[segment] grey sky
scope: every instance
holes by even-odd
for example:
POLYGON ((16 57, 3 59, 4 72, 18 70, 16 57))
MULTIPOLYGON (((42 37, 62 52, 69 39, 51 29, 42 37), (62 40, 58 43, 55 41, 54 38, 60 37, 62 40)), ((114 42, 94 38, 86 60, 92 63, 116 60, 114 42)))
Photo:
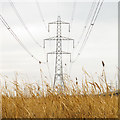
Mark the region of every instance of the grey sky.
MULTIPOLYGON (((102 7, 94 27, 92 32, 83 50, 81 55, 76 62, 72 64, 71 71, 71 76, 73 80, 77 76, 80 82, 82 77, 82 67, 84 67, 88 72, 94 76, 96 71, 100 75, 102 71, 101 61, 103 60, 106 65, 106 71, 109 82, 115 82, 115 75, 117 74, 118 58, 118 33, 117 29, 118 23, 118 17, 117 2, 105 2, 102 7)), ((28 74, 30 81, 34 82, 40 80, 39 66, 24 50, 17 42, 0 21, 0 39, 1 43, 0 54, 1 57, 0 62, 0 72, 2 73, 13 74, 13 71, 16 71, 28 74)), ((51 32, 48 34, 45 28, 41 18, 40 18, 38 10, 35 3, 33 1, 29 2, 15 2, 14 4, 19 12, 25 23, 36 39, 42 46, 43 42, 43 39, 57 35, 56 34, 56 27, 54 26, 51 27, 51 32)), ((37 57, 42 61, 46 61, 45 59, 46 55, 44 55, 44 51, 35 44, 31 39, 20 22, 10 5, 7 1, 0 3, 1 8, 1 12, 3 16, 8 23, 21 40, 26 47, 37 57)), ((60 15, 63 21, 71 22, 71 18, 73 7, 73 2, 61 2, 63 3, 55 2, 44 2, 40 3, 41 10, 45 20, 45 24, 52 21, 56 21, 58 15, 60 15)), ((76 5, 70 36, 71 38, 75 39, 75 45, 80 38, 81 33, 85 24, 86 19, 91 6, 92 2, 77 2, 76 5)), ((63 51, 72 51, 72 61, 75 58, 77 49, 73 52, 72 44, 64 41, 63 51)), ((55 56, 49 56, 49 65, 52 78, 54 73, 54 61, 55 56)), ((50 51, 48 50, 55 51, 55 46, 54 48, 55 42, 46 42, 46 52, 50 51)), ((62 63, 67 63, 67 72, 69 72, 69 56, 65 57, 64 55, 63 60, 66 61, 62 63)), ((45 64, 41 65, 45 75, 49 76, 47 68, 45 64)), ((68 30, 67 26, 64 26, 63 33, 64 36, 68 36, 68 30)), ((80 46, 82 42, 81 40, 80 46)))

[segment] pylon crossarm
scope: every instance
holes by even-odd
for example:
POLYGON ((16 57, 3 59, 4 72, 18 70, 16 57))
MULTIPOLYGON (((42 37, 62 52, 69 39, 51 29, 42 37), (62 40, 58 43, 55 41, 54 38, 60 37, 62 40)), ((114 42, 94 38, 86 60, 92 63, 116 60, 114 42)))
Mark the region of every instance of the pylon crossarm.
POLYGON ((48 23, 48 25, 53 24, 57 24, 57 21, 53 22, 48 23))
MULTIPOLYGON (((53 37, 52 37, 45 39, 44 38, 44 43, 43 47, 45 48, 45 41, 48 40, 57 40, 57 36, 53 37)), ((62 36, 61 35, 61 40, 67 40, 71 41, 69 40, 73 41, 73 49, 74 47, 74 39, 69 38, 62 36)))
POLYGON ((61 35, 61 39, 64 40, 74 40, 74 39, 62 36, 61 35))
POLYGON ((55 52, 51 52, 47 53, 47 63, 48 61, 48 55, 51 54, 56 54, 56 50, 55 52))
POLYGON ((69 24, 70 26, 70 23, 62 21, 54 21, 56 22, 52 22, 48 23, 48 25, 53 24, 59 24, 57 23, 65 24, 69 24))
POLYGON ((56 37, 51 37, 43 40, 43 48, 45 48, 45 41, 48 40, 56 40, 56 37))
POLYGON ((62 21, 61 20, 61 24, 70 24, 70 23, 62 21))
POLYGON ((53 22, 48 23, 48 32, 50 32, 50 24, 57 24, 57 21, 53 22))
POLYGON ((70 23, 62 21, 54 21, 56 22, 52 22, 48 23, 48 32, 50 32, 50 24, 68 24, 69 26, 69 33, 70 31, 70 23))
POLYGON ((56 51, 52 52, 48 52, 47 54, 56 54, 56 51))
POLYGON ((69 33, 70 31, 70 23, 65 22, 61 21, 61 24, 68 24, 69 26, 69 33))
POLYGON ((69 40, 73 41, 73 49, 74 47, 74 39, 69 38, 61 36, 61 39, 64 40, 69 40))
POLYGON ((70 54, 72 53, 62 51, 62 54, 70 54))
POLYGON ((43 40, 56 40, 56 36, 55 37, 51 37, 43 40))
POLYGON ((71 61, 71 53, 67 52, 62 52, 62 54, 69 54, 70 56, 70 63, 71 61))
MULTIPOLYGON (((60 54, 69 54, 70 56, 70 63, 71 61, 71 53, 62 51, 60 54)), ((48 55, 51 54, 57 54, 55 50, 54 52, 48 52, 47 55, 47 63, 48 61, 48 55)))
MULTIPOLYGON (((61 35, 61 40, 75 40, 70 38, 69 38, 62 36, 61 35)), ((57 40, 57 36, 53 37, 51 37, 43 40, 57 40)))

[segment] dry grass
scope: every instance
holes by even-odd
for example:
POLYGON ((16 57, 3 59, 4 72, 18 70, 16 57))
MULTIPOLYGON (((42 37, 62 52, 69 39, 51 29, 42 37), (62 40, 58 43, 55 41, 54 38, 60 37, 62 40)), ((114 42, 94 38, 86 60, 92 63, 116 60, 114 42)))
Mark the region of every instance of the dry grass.
POLYGON ((96 118, 116 118, 117 116, 118 105, 117 104, 117 96, 113 96, 113 97, 108 96, 104 97, 105 96, 71 96, 67 95, 65 96, 50 96, 38 98, 37 97, 25 98, 21 97, 11 98, 4 96, 2 97, 3 103, 2 110, 3 108, 3 118, 96 118))
MULTIPOLYGON (((118 96, 114 96, 112 91, 111 96, 109 96, 109 89, 104 71, 103 72, 102 80, 101 81, 107 86, 103 87, 103 83, 99 84, 93 81, 94 82, 88 82, 86 78, 91 76, 85 71, 85 83, 82 84, 82 88, 78 87, 78 82, 71 88, 67 85, 65 91, 61 91, 57 92, 52 90, 46 82, 46 94, 37 84, 37 87, 33 85, 26 85, 27 89, 29 89, 29 96, 24 95, 24 93, 20 87, 17 83, 18 82, 14 83, 16 94, 16 96, 12 94, 12 96, 10 89, 9 91, 6 85, 3 89, 2 102, 2 117, 5 118, 117 118, 118 104, 118 96), (103 96, 103 94, 106 90, 106 96, 103 96), (97 94, 101 93, 101 95, 97 94)), ((68 80, 68 77, 64 78, 68 80)))

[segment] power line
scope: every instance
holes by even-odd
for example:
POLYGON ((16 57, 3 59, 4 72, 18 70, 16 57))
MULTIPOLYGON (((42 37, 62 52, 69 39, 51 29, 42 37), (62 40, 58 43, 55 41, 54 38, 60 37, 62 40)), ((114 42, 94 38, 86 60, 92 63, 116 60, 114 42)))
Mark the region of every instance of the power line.
MULTIPOLYGON (((9 31, 13 36, 19 43, 28 54, 38 62, 39 62, 39 64, 43 63, 47 65, 48 70, 49 70, 49 68, 48 64, 45 63, 47 62, 42 62, 39 60, 34 56, 33 55, 23 44, 17 36, 9 26, 0 14, 0 18, 2 22, 9 31)), ((25 24, 23 20, 15 7, 11 0, 10 0, 10 4, 11 6, 15 12, 20 21, 28 33, 31 37, 34 42, 38 45, 40 46, 38 47, 42 47, 35 39, 25 24)), ((50 72, 49 75, 52 80, 50 72)), ((42 20, 44 21, 43 17, 42 20)))
POLYGON ((24 27, 27 32, 34 42, 41 48, 43 47, 36 41, 36 40, 32 34, 29 30, 27 26, 25 24, 22 18, 17 10, 15 6, 11 0, 8 0, 11 2, 9 2, 15 13, 24 27))
MULTIPOLYGON (((70 24, 71 22, 71 29, 73 25, 74 16, 76 7, 76 0, 75 0, 73 4, 73 7, 71 19, 70 24)), ((71 63, 69 69, 69 75, 71 72, 71 63)), ((68 44, 68 49, 67 52, 69 49, 69 41, 68 44)), ((70 31, 68 36, 69 38, 70 36, 70 31)))
MULTIPOLYGON (((73 6, 71 18, 70 23, 71 23, 71 27, 72 29, 73 19, 74 21, 74 16, 76 5, 76 0, 75 0, 73 4, 73 6)), ((70 37, 70 33, 69 31, 68 37, 70 37)), ((69 45, 68 44, 68 46, 69 46, 69 45)))
POLYGON ((100 4, 100 0, 99 1, 95 11, 95 9, 94 15, 89 26, 90 24, 87 32, 85 36, 85 37, 82 45, 76 58, 73 62, 75 62, 81 53, 90 35, 90 34, 92 31, 93 26, 93 27, 97 18, 104 0, 101 2, 101 4, 100 4), (101 5, 99 6, 99 4, 101 5), (99 7, 99 8, 98 7, 99 7))
POLYGON ((100 1, 100 0, 99 1, 96 8, 92 19, 87 32, 84 39, 83 43, 79 51, 77 56, 74 61, 71 62, 74 63, 77 59, 81 53, 89 37, 91 32, 92 32, 92 29, 95 23, 101 8, 104 1, 105 0, 102 0, 101 4, 100 1), (100 5, 99 6, 99 4, 100 4, 100 5))
POLYGON ((82 50, 85 45, 87 40, 88 40, 90 34, 94 25, 99 12, 103 2, 101 4, 99 2, 98 6, 100 4, 100 5, 97 12, 97 8, 95 11, 96 16, 93 16, 93 18, 90 25, 87 33, 85 37, 84 41, 80 50, 79 53, 80 54, 82 50))
POLYGON ((13 31, 5 20, 2 16, 3 15, 0 15, 0 19, 1 21, 4 25, 9 31, 15 39, 15 40, 19 41, 18 42, 21 46, 30 56, 36 60, 36 61, 41 62, 41 61, 36 58, 25 46, 17 36, 13 31))
MULTIPOLYGON (((44 17, 43 16, 39 3, 37 0, 35 0, 38 10, 40 17, 41 18, 43 23, 47 33, 47 30, 48 32, 47 28, 44 17)), ((48 70, 50 79, 52 80, 52 75, 51 77, 50 69, 48 63, 46 63, 48 70)), ((44 56, 45 54, 45 48, 43 48, 44 56)))
MULTIPOLYGON (((83 38, 83 36, 87 28, 89 21, 92 16, 93 12, 94 11, 95 5, 97 3, 95 2, 96 0, 93 0, 89 13, 88 13, 87 19, 86 19, 85 24, 83 30, 82 30, 81 35, 79 41, 77 42, 77 45, 74 47, 77 48, 78 45, 80 44, 81 39, 83 38)), ((71 73, 71 69, 72 69, 72 62, 70 64, 69 70, 70 72, 69 73, 71 73)), ((74 62, 77 60, 76 58, 74 62)), ((77 57, 76 57, 77 58, 77 57)))
MULTIPOLYGON (((10 1, 10 4, 14 11, 14 10, 17 16, 19 18, 20 21, 32 39, 40 48, 43 48, 35 39, 25 24, 22 18, 21 17, 20 15, 13 3, 11 0, 9 0, 10 1)), ((44 23, 45 28, 47 29, 47 26, 45 25, 45 21, 42 14, 42 12, 40 13, 41 14, 42 20, 44 23)), ((41 11, 39 5, 37 5, 39 12, 41 11)), ((48 64, 45 63, 44 61, 44 64, 46 64, 49 71, 49 67, 48 64)), ((37 61, 40 61, 37 59, 32 55, 32 57, 34 57, 34 59, 36 59, 37 61)), ((49 73, 49 76, 51 77, 51 74, 49 73)), ((41 62, 39 62, 41 64, 41 62)), ((37 1, 37 0, 36 0, 37 1)), ((44 50, 44 49, 43 49, 44 50)), ((44 51, 45 52, 45 51, 44 51)), ((42 62, 43 63, 43 62, 42 62)))
POLYGON ((94 22, 93 25, 95 23, 98 15, 100 11, 103 4, 104 0, 101 2, 101 3, 97 13, 95 19, 94 18, 94 22))
MULTIPOLYGON (((74 0, 72 10, 71 18, 70 22, 71 24, 70 25, 71 27, 69 28, 72 28, 73 24, 74 17, 76 5, 76 0, 74 0)), ((67 51, 69 51, 69 40, 68 42, 67 45, 68 43, 67 51)), ((70 36, 70 31, 68 34, 68 39, 70 36)), ((71 32, 71 29, 70 30, 71 32)))
POLYGON ((81 35, 79 41, 78 40, 77 44, 75 48, 79 45, 80 42, 83 37, 84 34, 86 30, 90 19, 94 10, 96 2, 95 1, 97 0, 94 0, 92 4, 89 12, 86 20, 85 25, 81 33, 81 35))
MULTIPOLYGON (((71 14, 71 19, 70 24, 71 22, 71 29, 73 24, 75 11, 76 5, 76 0, 75 0, 73 4, 72 15, 71 14)), ((70 36, 70 31, 68 36, 69 38, 70 36)), ((69 46, 69 45, 68 44, 68 46, 69 46)))
POLYGON ((44 24, 46 31, 48 31, 47 28, 44 17, 43 16, 39 3, 37 0, 35 0, 39 13, 40 16, 44 24))

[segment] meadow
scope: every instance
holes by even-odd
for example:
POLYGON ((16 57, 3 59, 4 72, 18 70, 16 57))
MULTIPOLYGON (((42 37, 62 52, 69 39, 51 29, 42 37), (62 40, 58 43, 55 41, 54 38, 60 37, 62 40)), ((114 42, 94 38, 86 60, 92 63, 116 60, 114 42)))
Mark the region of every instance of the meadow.
MULTIPOLYGON (((26 84, 25 86, 27 91, 26 95, 22 89, 21 89, 19 84, 17 82, 13 83, 13 87, 15 92, 13 92, 5 86, 2 89, 2 118, 118 118, 118 99, 119 95, 115 94, 115 89, 111 92, 108 84, 104 70, 103 69, 102 76, 99 77, 101 82, 100 84, 96 83, 95 81, 91 82, 90 83, 88 79, 87 78, 91 76, 84 70, 85 78, 82 82, 82 87, 79 86, 77 79, 76 78, 76 83, 72 82, 72 87, 65 84, 65 89, 63 90, 59 88, 59 86, 54 89, 54 90, 44 81, 45 85, 46 85, 45 89, 41 88, 38 84, 26 84)), ((68 76, 64 76, 64 80, 68 80, 68 76)))

